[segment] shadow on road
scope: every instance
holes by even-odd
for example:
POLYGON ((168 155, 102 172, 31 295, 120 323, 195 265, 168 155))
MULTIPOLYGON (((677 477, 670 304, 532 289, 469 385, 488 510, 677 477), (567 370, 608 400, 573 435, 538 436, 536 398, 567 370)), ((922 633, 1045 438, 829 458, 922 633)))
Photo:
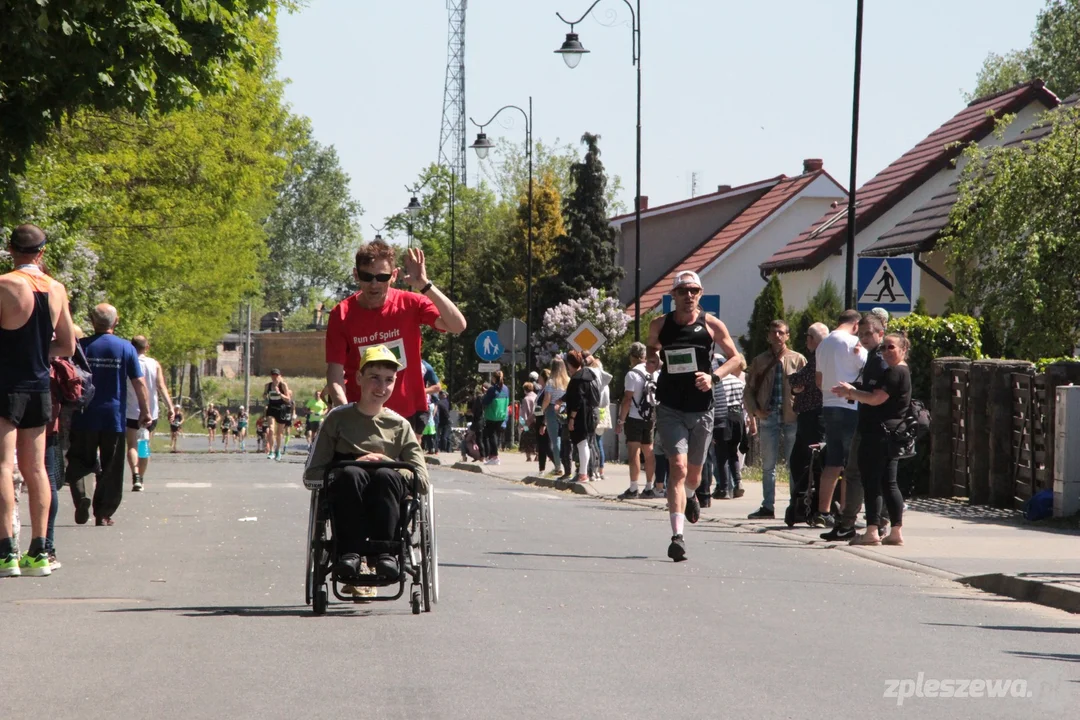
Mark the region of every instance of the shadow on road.
MULTIPOLYGON (((109 613, 173 613, 190 617, 313 617, 312 609, 307 606, 207 606, 197 607, 156 607, 120 608, 101 611, 109 613)), ((339 615, 351 617, 372 615, 372 608, 360 608, 343 604, 330 605, 327 615, 339 615)))
POLYGON ((1025 651, 1006 651, 1007 654, 1027 659, 1046 660, 1052 660, 1064 662, 1080 662, 1080 655, 1074 654, 1052 653, 1044 653, 1025 651))
POLYGON ((504 551, 488 552, 485 554, 492 555, 512 556, 521 557, 538 557, 559 558, 582 559, 626 560, 646 560, 651 559, 647 556, 614 556, 592 555, 569 554, 549 553, 535 553, 504 551))
POLYGON ((1006 631, 1037 633, 1070 634, 1080 634, 1080 627, 1047 627, 1025 626, 1006 626, 984 625, 971 625, 955 623, 927 623, 928 625, 942 627, 959 627, 1006 631))

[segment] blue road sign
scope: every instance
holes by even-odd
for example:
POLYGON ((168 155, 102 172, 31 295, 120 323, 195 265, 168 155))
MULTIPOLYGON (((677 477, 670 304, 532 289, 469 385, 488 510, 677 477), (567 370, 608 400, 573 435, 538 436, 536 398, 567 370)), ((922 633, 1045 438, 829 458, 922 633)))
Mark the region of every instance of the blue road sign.
POLYGON ((498 360, 502 354, 504 349, 495 330, 486 330, 479 334, 475 342, 475 350, 480 359, 486 362, 490 362, 498 360))
MULTIPOLYGON (((707 294, 701 297, 699 303, 699 307, 707 312, 719 317, 720 311, 720 294, 715 294, 711 295, 707 294)), ((669 294, 664 294, 662 308, 664 314, 670 313, 674 309, 673 300, 673 296, 669 294)))
POLYGON ((858 258, 857 311, 868 311, 876 307, 881 307, 890 312, 910 313, 913 304, 912 291, 913 259, 909 257, 898 257, 880 258, 858 258))

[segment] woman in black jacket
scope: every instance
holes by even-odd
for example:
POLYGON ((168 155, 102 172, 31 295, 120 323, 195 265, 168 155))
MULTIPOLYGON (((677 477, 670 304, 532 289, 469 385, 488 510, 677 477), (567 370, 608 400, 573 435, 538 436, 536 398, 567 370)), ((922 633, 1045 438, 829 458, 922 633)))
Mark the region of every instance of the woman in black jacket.
POLYGON ((589 436, 594 434, 598 420, 599 392, 599 384, 597 376, 591 368, 585 367, 585 362, 581 352, 574 350, 566 354, 566 365, 571 377, 564 399, 568 418, 568 434, 571 442, 578 450, 578 473, 573 482, 587 482, 590 455, 589 436))
MULTIPOLYGON (((903 498, 897 484, 898 447, 890 440, 890 435, 907 417, 911 400, 911 378, 906 359, 910 346, 905 334, 886 334, 880 346, 888 367, 878 378, 866 373, 858 389, 847 383, 841 383, 832 391, 838 395, 858 402, 860 443, 857 458, 865 495, 867 530, 851 540, 851 545, 902 545, 903 498), (880 537, 878 528, 882 493, 893 528, 885 538, 880 537)), ((882 325, 875 316, 867 316, 859 326, 860 336, 865 332, 883 333, 882 325)))

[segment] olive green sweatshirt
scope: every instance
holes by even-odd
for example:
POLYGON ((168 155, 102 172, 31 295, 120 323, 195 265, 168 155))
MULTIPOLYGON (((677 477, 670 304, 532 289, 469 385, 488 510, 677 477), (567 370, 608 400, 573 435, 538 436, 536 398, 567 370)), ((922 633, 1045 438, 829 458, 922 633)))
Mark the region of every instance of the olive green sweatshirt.
MULTIPOLYGON (((384 408, 374 416, 365 415, 354 402, 332 410, 325 418, 307 462, 303 478, 308 481, 322 480, 328 467, 333 463, 336 454, 346 455, 354 459, 369 453, 378 453, 397 461, 411 463, 418 469, 417 478, 421 494, 427 494, 429 486, 425 458, 421 447, 408 420, 394 412, 384 408)), ((400 472, 408 480, 413 479, 413 473, 406 470, 400 472)))

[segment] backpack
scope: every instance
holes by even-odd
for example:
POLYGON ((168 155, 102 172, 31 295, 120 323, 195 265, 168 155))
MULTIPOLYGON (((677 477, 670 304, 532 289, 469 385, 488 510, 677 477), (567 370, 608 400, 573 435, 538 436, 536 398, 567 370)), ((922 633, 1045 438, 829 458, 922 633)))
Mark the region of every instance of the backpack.
POLYGON ((923 402, 912 398, 905 417, 892 429, 888 433, 891 455, 901 459, 916 457, 916 441, 924 436, 929 432, 931 415, 923 402))
POLYGON ((61 393, 61 406, 73 407, 78 411, 84 410, 90 405, 95 393, 92 374, 88 361, 80 344, 76 343, 75 350, 71 358, 52 358, 51 367, 61 393))
POLYGON ((656 383, 651 376, 634 368, 630 371, 640 376, 643 380, 643 385, 640 402, 634 401, 634 405, 637 409, 641 419, 647 423, 652 421, 657 404, 656 395, 656 383))

